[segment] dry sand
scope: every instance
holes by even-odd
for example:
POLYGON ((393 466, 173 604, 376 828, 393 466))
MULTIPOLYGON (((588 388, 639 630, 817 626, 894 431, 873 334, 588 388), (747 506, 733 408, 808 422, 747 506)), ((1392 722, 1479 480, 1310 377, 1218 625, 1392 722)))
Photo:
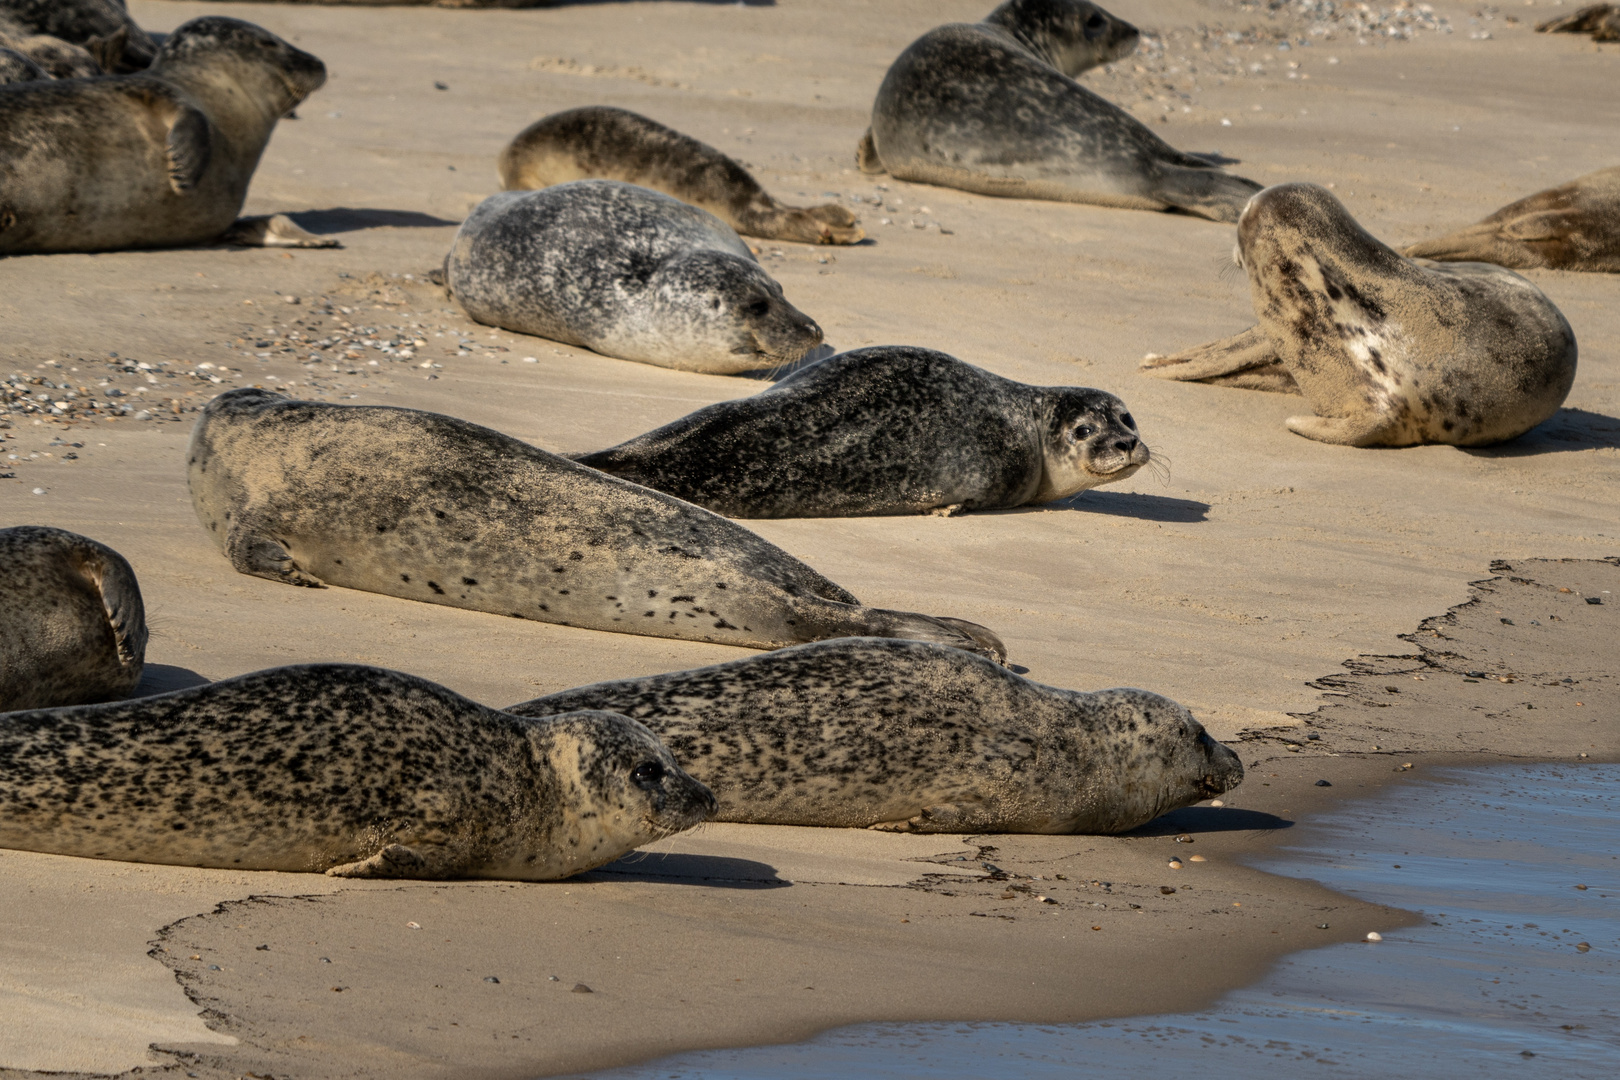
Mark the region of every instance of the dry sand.
MULTIPOLYGON (((1307 442, 1282 428, 1300 399, 1140 378, 1139 359, 1236 333, 1252 322, 1228 227, 1186 217, 988 198, 858 175, 851 160, 877 83, 895 53, 938 21, 981 18, 991 3, 594 4, 516 12, 131 1, 141 25, 164 31, 202 12, 243 15, 324 58, 332 79, 278 130, 255 179, 247 212, 289 211, 345 243, 336 251, 195 250, 15 258, 0 262, 5 366, 94 390, 105 376, 160 419, 62 423, 12 415, 0 468, 0 524, 58 524, 112 544, 136 567, 153 624, 148 688, 169 688, 293 661, 358 660, 415 672, 497 707, 589 681, 689 667, 745 655, 725 647, 570 630, 341 590, 301 591, 235 574, 195 524, 183 478, 190 409, 228 385, 282 386, 299 395, 437 409, 558 450, 596 449, 764 383, 663 371, 473 326, 421 278, 442 259, 457 220, 495 187, 494 154, 529 121, 562 107, 605 102, 642 111, 742 158, 785 201, 856 197, 873 243, 849 249, 763 244, 764 263, 839 349, 886 342, 931 346, 1024 382, 1094 385, 1122 395, 1171 471, 1083 495, 1064 506, 953 518, 761 522, 753 527, 873 604, 965 617, 995 628, 1030 677, 1064 687, 1144 686, 1184 701, 1256 766, 1225 809, 1194 808, 1136 838, 910 837, 710 826, 635 861, 561 885, 371 885, 0 853, 0 1073, 13 1069, 216 1076, 529 1076, 629 1061, 683 1048, 790 1039, 857 1019, 1071 1019, 1191 1007, 1256 976, 1282 952, 1399 925, 1406 917, 1239 866, 1303 812, 1454 755, 1617 759, 1619 568, 1599 560, 1620 550, 1620 279, 1529 271, 1571 320, 1582 351, 1566 410, 1527 437, 1497 449, 1353 450, 1307 442), (314 371, 300 363, 340 322, 424 342, 409 359, 328 346, 314 371), (167 368, 133 373, 107 367, 108 353, 167 368), (1170 855, 1197 851, 1208 860, 1169 870, 1170 855)), ((1140 55, 1086 78, 1186 150, 1219 151, 1255 180, 1328 182, 1368 229, 1397 245, 1477 219, 1521 195, 1614 163, 1619 47, 1530 32, 1557 4, 1491 9, 1434 4, 1453 31, 1359 47, 1353 34, 1278 53, 1274 42, 1310 23, 1210 1, 1121 2, 1111 10, 1156 33, 1140 55)))

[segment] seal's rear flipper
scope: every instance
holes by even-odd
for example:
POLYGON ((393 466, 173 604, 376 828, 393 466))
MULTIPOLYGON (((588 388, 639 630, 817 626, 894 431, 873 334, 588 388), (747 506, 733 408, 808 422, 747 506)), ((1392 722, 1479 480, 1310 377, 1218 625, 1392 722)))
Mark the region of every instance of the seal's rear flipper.
POLYGON ((872 131, 869 127, 858 144, 856 154, 856 159, 859 170, 866 174, 882 174, 887 171, 878 156, 872 131))
POLYGON ((1381 414, 1373 413, 1368 415, 1348 417, 1295 416, 1287 419, 1285 423, 1289 430, 1312 440, 1331 444, 1353 446, 1369 446, 1378 444, 1377 436, 1386 429, 1386 418, 1381 414))
POLYGON ((1246 178, 1227 173, 1219 169, 1202 165, 1195 167, 1161 163, 1157 181, 1145 194, 1162 201, 1172 207, 1220 222, 1235 224, 1251 197, 1262 189, 1262 185, 1246 178))
POLYGON ((954 618, 939 618, 908 612, 836 604, 828 607, 841 610, 817 612, 812 623, 816 631, 814 638, 850 636, 885 637, 923 641, 945 645, 979 655, 1000 663, 1005 663, 1007 652, 1004 643, 990 630, 977 624, 954 618))
POLYGON ((284 214, 242 217, 237 220, 218 238, 220 242, 246 247, 341 248, 341 244, 335 240, 318 236, 305 230, 284 214))
POLYGON ((426 858, 416 850, 399 844, 390 844, 371 858, 328 868, 326 876, 353 878, 390 879, 406 878, 438 878, 446 875, 434 872, 426 858))
POLYGON ((1143 361, 1139 369, 1154 377, 1181 381, 1190 381, 1283 393, 1300 393, 1292 376, 1282 364, 1276 349, 1260 327, 1256 326, 1236 336, 1168 356, 1153 356, 1143 361))

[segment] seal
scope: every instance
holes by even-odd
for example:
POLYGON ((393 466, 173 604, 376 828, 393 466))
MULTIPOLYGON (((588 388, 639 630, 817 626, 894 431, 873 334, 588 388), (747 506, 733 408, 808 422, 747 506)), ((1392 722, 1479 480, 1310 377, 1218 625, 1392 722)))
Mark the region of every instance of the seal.
POLYGON ((223 393, 208 404, 194 430, 189 451, 189 485, 198 518, 239 572, 296 585, 330 584, 434 603, 592 629, 768 648, 828 637, 857 635, 912 637, 1005 656, 996 635, 970 623, 861 606, 853 595, 755 534, 711 512, 596 471, 486 428, 445 416, 405 409, 293 401, 266 391, 244 388, 223 393))
POLYGON ((0 847, 86 857, 191 866, 323 873, 348 878, 490 878, 553 881, 602 865, 645 843, 691 828, 714 812, 714 796, 684 771, 645 726, 613 713, 574 711, 538 722, 488 709, 426 680, 376 667, 299 664, 134 701, 0 715, 0 847))
MULTIPOLYGON (((62 79, 89 78, 105 74, 105 70, 97 58, 84 48, 48 35, 19 35, 0 32, 0 46, 4 46, 7 52, 21 55, 36 67, 43 79, 62 79)), ((25 78, 11 78, 7 83, 33 81, 25 78)))
POLYGON ((552 114, 530 125, 505 147, 498 160, 499 177, 506 190, 538 189, 578 179, 611 179, 653 189, 708 211, 740 233, 762 238, 823 244, 853 244, 866 236, 853 212, 836 203, 804 208, 784 205, 769 194, 741 164, 711 146, 633 112, 608 106, 589 106, 552 114))
POLYGON ((1592 172, 1560 186, 1541 191, 1510 204, 1472 226, 1409 246, 1404 255, 1447 261, 1480 261, 1518 269, 1541 268, 1578 271, 1620 273, 1620 166, 1592 172))
POLYGON ((1504 268, 1480 263, 1445 264, 1405 258, 1367 233, 1332 194, 1318 185, 1293 183, 1266 188, 1249 203, 1238 225, 1238 258, 1247 270, 1258 326, 1242 335, 1167 357, 1149 357, 1142 367, 1156 377, 1301 392, 1317 415, 1290 417, 1286 427, 1316 441, 1355 446, 1402 446, 1426 443, 1479 446, 1514 438, 1554 415, 1573 384, 1577 355, 1576 339, 1559 309, 1529 281, 1504 268))
POLYGON ((1211 738, 1185 708, 1159 695, 1129 688, 1083 693, 1040 685, 979 657, 929 643, 846 639, 800 646, 702 669, 585 686, 515 705, 507 711, 538 718, 585 708, 607 708, 638 720, 660 736, 683 766, 713 790, 720 803, 716 820, 919 832, 1114 833, 1131 830, 1172 809, 1223 793, 1242 781, 1242 764, 1234 752, 1211 738))
POLYGON ((1130 53, 1138 39, 1137 29, 1084 0, 1007 0, 979 24, 949 24, 930 31, 907 48, 891 66, 876 95, 870 129, 856 155, 863 171, 886 171, 900 179, 951 187, 988 195, 1043 199, 1147 210, 1175 210, 1232 223, 1260 184, 1227 173, 1203 158, 1175 150, 1129 114, 1074 81, 1074 74, 1130 53))
POLYGON ((152 38, 136 23, 120 0, 0 0, 0 36, 48 36, 68 45, 80 47, 96 60, 101 70, 93 73, 127 73, 146 68, 155 60, 158 49, 152 38))
POLYGON ((1595 42, 1620 41, 1620 5, 1606 3, 1586 6, 1571 14, 1546 21, 1535 28, 1539 32, 1590 33, 1595 42))
POLYGON ((943 509, 988 510, 1048 502, 1130 476, 1151 459, 1122 400, 1104 391, 1075 387, 1038 387, 1015 382, 931 349, 876 346, 841 354, 800 369, 758 395, 709 406, 625 443, 574 460, 733 517, 760 518, 915 514, 943 509))
POLYGON ((0 47, 0 85, 47 79, 51 77, 37 62, 24 53, 12 48, 0 47))
POLYGON ((84 536, 48 526, 18 526, 0 530, 0 712, 107 701, 131 695, 141 680, 148 634, 141 595, 133 569, 117 551, 84 536))
POLYGON ((580 180, 534 191, 502 192, 483 201, 459 227, 444 267, 447 288, 473 320, 586 348, 609 356, 683 370, 727 374, 780 366, 797 361, 822 342, 821 328, 785 300, 781 286, 765 273, 735 231, 708 212, 649 189, 609 180, 580 180))
POLYGON ((20 83, 0 88, 0 255, 187 245, 217 238, 238 216, 254 171, 277 120, 325 82, 322 62, 261 28, 237 19, 212 16, 190 20, 168 37, 149 71, 89 80, 20 83))

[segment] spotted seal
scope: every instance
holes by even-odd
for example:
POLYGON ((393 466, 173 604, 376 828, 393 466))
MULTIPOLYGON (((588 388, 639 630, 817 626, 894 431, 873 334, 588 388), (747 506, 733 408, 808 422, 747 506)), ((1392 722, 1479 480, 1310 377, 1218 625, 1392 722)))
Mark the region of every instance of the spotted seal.
POLYGON ((0 47, 0 85, 47 79, 51 77, 31 56, 12 48, 0 47))
POLYGON ((1222 793, 1240 782, 1244 772, 1236 754, 1211 738, 1185 708, 1156 694, 1128 688, 1085 693, 1040 685, 984 659, 933 644, 865 638, 814 643, 691 671, 597 684, 546 696, 509 708, 514 714, 541 717, 587 708, 607 708, 645 723, 719 800, 717 820, 923 832, 1117 833, 1133 829, 1168 811, 1222 793))
POLYGON ((851 594, 752 532, 706 510, 591 469, 483 427, 441 415, 398 408, 293 401, 266 391, 243 388, 210 401, 194 430, 189 451, 189 485, 198 518, 238 571, 293 585, 336 585, 440 604, 592 629, 768 648, 827 637, 857 635, 912 637, 1005 655, 996 635, 972 624, 862 606, 851 594))
POLYGON ((1367 233, 1332 194, 1318 185, 1293 183, 1267 188, 1251 201, 1238 225, 1238 257, 1248 274, 1258 326, 1236 337, 1170 356, 1144 360, 1146 375, 1303 393, 1317 415, 1289 417, 1288 429, 1317 441, 1356 446, 1401 446, 1432 442, 1474 447, 1513 438, 1554 415, 1573 383, 1577 354, 1576 339, 1561 312, 1532 283, 1502 267, 1480 263, 1445 264, 1405 258, 1367 233))
POLYGON ((538 722, 488 709, 423 679, 377 667, 298 664, 135 701, 0 715, 0 847, 151 863, 329 874, 340 877, 560 879, 611 861, 637 846, 691 827, 713 814, 716 801, 642 724, 608 712, 575 710, 538 722))
POLYGON ((552 114, 530 125, 506 146, 497 160, 500 179, 506 190, 538 189, 577 179, 598 178, 616 180, 656 190, 708 211, 740 233, 763 238, 825 244, 852 244, 865 237, 853 212, 835 203, 805 208, 786 206, 770 195, 741 164, 711 146, 633 112, 608 106, 589 106, 552 114))
POLYGON ((1563 270, 1620 273, 1620 166, 1592 172, 1560 186, 1540 191, 1504 207, 1473 226, 1408 246, 1403 253, 1409 256, 1448 261, 1480 261, 1515 268, 1547 268, 1563 270))
POLYGON ((1235 222, 1246 200, 1262 186, 1221 170, 1203 158, 1175 150, 1129 114, 1077 83, 1073 75, 1131 52, 1139 31, 1085 0, 1008 0, 978 24, 949 24, 930 31, 907 48, 892 65, 877 92, 870 128, 856 155, 864 172, 885 171, 901 179, 963 189, 982 194, 1074 202, 1147 210, 1177 209, 1219 221, 1235 222))
POLYGON ((483 201, 460 226, 443 269, 448 290, 475 321, 584 347, 609 356, 683 370, 725 374, 774 367, 797 361, 822 342, 821 328, 785 300, 781 287, 760 266, 735 232, 708 212, 646 188, 609 180, 579 180, 535 191, 502 192, 483 201))
POLYGON ((187 245, 216 238, 237 218, 258 161, 278 119, 325 82, 322 62, 261 28, 237 19, 212 16, 190 20, 168 37, 149 71, 89 80, 29 82, 0 87, 0 254, 88 251, 187 245))
POLYGON ((126 73, 147 68, 155 58, 158 50, 154 41, 133 19, 119 0, 0 0, 0 36, 48 38, 81 49, 95 60, 100 70, 82 74, 126 73))
POLYGON ((1151 456, 1123 402, 1109 392, 1076 387, 1038 387, 1014 382, 935 350, 906 347, 874 347, 840 354, 801 369, 756 396, 711 405, 648 433, 600 452, 574 456, 582 463, 733 517, 756 518, 909 514, 945 509, 986 510, 1048 502, 1133 475, 1151 456))
POLYGON ((30 525, 0 529, 0 711, 98 702, 129 696, 141 680, 148 634, 141 594, 132 567, 118 552, 94 540, 57 528, 30 525))

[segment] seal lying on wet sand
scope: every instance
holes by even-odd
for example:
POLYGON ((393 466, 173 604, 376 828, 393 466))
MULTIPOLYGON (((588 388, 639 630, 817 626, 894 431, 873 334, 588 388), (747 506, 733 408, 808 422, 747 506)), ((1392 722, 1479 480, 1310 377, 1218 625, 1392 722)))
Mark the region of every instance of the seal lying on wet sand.
POLYGON ((1171 379, 1301 391, 1318 415, 1289 417, 1288 429, 1318 441, 1357 446, 1401 446, 1432 442, 1474 447, 1513 438, 1554 415, 1573 384, 1577 354, 1575 337, 1560 311, 1533 284, 1508 270, 1483 263, 1440 264, 1405 258, 1366 233, 1328 190, 1309 183, 1269 187, 1250 202, 1238 226, 1239 256, 1247 270, 1258 326, 1234 338, 1143 363, 1146 374, 1171 379))
POLYGON ((1422 241, 1405 248, 1405 255, 1447 261, 1481 261, 1514 268, 1547 268, 1563 270, 1620 273, 1620 166, 1592 172, 1561 186, 1540 191, 1500 209, 1477 224, 1446 235, 1422 241))
POLYGON ((979 511, 1048 502, 1131 476, 1151 457, 1122 401, 1103 391, 1073 387, 1037 387, 1014 382, 940 352, 908 347, 874 347, 834 356, 799 370, 756 396, 711 405, 650 433, 574 460, 733 517, 756 518, 912 514, 948 507, 979 511))
POLYGON ((602 865, 638 846, 697 825, 716 809, 712 793, 684 772, 647 728, 618 714, 576 711, 538 722, 490 710, 425 680, 383 669, 346 665, 304 665, 274 669, 132 702, 0 715, 0 847, 149 863, 302 872, 361 878, 488 878, 553 881, 602 865))
POLYGON ((591 685, 514 705, 507 711, 538 718, 590 707, 614 710, 648 725, 691 773, 715 791, 722 821, 933 832, 1114 833, 1131 830, 1170 810, 1221 794, 1242 781, 1243 769, 1236 754, 1211 738, 1185 708, 1161 696, 1133 688, 1084 693, 1043 686, 960 650, 915 642, 851 639, 805 645, 697 670, 591 685))

